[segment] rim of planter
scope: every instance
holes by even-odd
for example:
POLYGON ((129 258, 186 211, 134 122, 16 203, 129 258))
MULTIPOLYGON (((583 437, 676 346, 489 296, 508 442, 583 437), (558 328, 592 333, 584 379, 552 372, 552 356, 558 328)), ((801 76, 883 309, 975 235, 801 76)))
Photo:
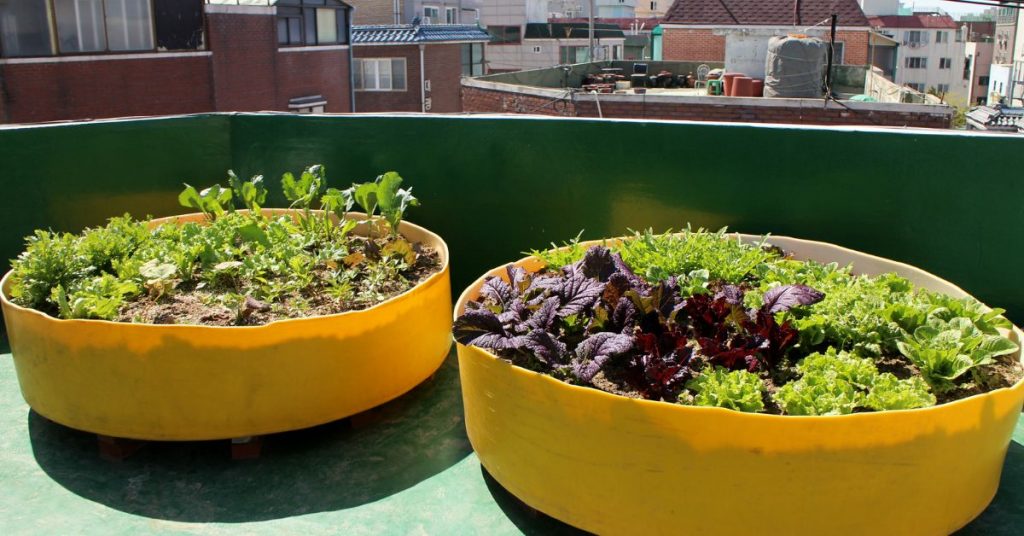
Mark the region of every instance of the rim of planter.
MULTIPOLYGON (((779 534, 950 533, 966 524, 986 508, 996 492, 1006 451, 1024 399, 1024 378, 1014 385, 927 408, 824 416, 772 415, 629 398, 584 386, 577 386, 508 363, 486 349, 458 344, 468 436, 482 463, 499 483, 530 506, 572 525, 597 533, 770 533, 779 534), (673 508, 666 507, 665 500, 680 502, 673 508), (671 458, 693 456, 693 462, 671 458), (600 470, 602 478, 588 474, 600 470)), ((831 244, 778 236, 729 235, 744 240, 778 245, 798 258, 854 265, 854 273, 896 272, 920 286, 960 297, 968 294, 955 285, 916 267, 831 244)), ((480 277, 459 296, 454 313, 457 319, 488 276, 505 276, 503 264, 480 277)), ((532 272, 544 267, 537 258, 526 257, 514 263, 532 272)), ((1015 326, 1006 334, 1020 346, 1024 334, 1015 326)), ((582 242, 583 247, 612 243, 623 238, 582 242)))
MULTIPOLYGON (((201 440, 246 437, 306 428, 344 418, 397 398, 425 380, 441 366, 451 346, 451 290, 448 246, 439 235, 404 220, 399 229, 408 240, 432 246, 439 256, 440 269, 401 294, 367 308, 332 314, 278 320, 257 326, 214 326, 190 324, 143 324, 90 319, 61 319, 9 301, 10 271, 0 281, 0 295, 12 353, 23 397, 38 414, 69 427, 108 436, 150 440, 201 440)), ((174 222, 204 221, 203 214, 194 213, 151 220, 151 226, 174 222)), ((264 216, 297 215, 300 209, 262 209, 264 216)), ((351 219, 366 220, 365 214, 349 213, 351 219)), ((365 236, 365 226, 360 225, 352 233, 365 236)))

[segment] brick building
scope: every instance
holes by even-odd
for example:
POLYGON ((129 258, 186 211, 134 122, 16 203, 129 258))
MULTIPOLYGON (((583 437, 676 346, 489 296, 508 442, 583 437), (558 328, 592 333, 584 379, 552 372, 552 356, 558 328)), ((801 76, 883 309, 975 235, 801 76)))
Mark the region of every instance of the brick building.
POLYGON ((856 0, 676 0, 666 14, 663 24, 662 58, 667 61, 697 61, 726 62, 729 69, 726 50, 732 46, 765 48, 769 37, 791 33, 801 33, 821 37, 826 37, 832 13, 837 14, 836 51, 836 64, 863 65, 869 64, 869 22, 856 0))
POLYGON ((222 111, 277 110, 343 112, 351 111, 349 28, 351 7, 338 0, 277 0, 275 5, 239 5, 200 0, 22 0, 0 3, 0 123, 9 123, 222 111))
POLYGON ((360 112, 385 112, 398 111, 448 113, 461 111, 460 77, 481 75, 484 71, 484 44, 490 40, 490 34, 475 25, 383 25, 353 26, 352 32, 355 99, 355 111, 360 112))

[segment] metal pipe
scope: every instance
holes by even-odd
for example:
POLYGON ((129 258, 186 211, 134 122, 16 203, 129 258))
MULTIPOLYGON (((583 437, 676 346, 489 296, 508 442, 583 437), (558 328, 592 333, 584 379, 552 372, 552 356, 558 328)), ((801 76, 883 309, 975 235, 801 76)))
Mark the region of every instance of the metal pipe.
POLYGON ((419 44, 419 60, 420 82, 421 104, 421 111, 426 114, 425 89, 425 69, 424 56, 425 44, 419 44))
POLYGON ((594 32, 594 22, 595 0, 589 0, 589 16, 588 29, 589 45, 588 62, 593 62, 595 57, 594 32))
POLYGON ((354 13, 356 8, 353 5, 347 12, 347 28, 348 36, 347 41, 348 45, 349 67, 349 77, 350 109, 350 113, 356 113, 356 108, 354 58, 354 47, 352 31, 352 22, 354 19, 354 13))

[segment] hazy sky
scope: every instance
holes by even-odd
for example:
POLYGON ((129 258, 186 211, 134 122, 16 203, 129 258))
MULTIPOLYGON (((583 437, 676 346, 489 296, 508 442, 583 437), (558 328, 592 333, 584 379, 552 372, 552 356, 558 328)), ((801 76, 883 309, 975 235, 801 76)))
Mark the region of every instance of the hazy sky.
POLYGON ((921 10, 925 8, 929 8, 938 7, 947 12, 954 15, 958 15, 968 13, 979 13, 987 8, 983 6, 953 2, 933 0, 902 0, 903 5, 912 6, 917 10, 921 10))

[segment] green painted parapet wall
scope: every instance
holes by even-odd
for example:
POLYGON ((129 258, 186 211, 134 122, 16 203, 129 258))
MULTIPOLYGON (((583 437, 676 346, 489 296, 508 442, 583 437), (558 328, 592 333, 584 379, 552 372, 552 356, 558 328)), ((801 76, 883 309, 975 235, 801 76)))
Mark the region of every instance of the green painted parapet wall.
POLYGON ((19 253, 23 237, 37 227, 74 231, 120 213, 160 216, 180 212, 175 199, 183 181, 200 187, 221 180, 229 167, 244 175, 262 173, 275 182, 282 172, 318 162, 326 163, 330 183, 339 187, 389 169, 400 171, 424 203, 409 218, 441 234, 451 246, 454 290, 459 291, 487 268, 518 258, 522 251, 571 238, 584 228, 584 239, 620 235, 628 228, 678 228, 687 224, 824 240, 917 265, 957 283, 988 303, 1006 307, 1017 322, 1024 322, 1024 285, 1019 274, 1024 261, 1020 240, 1024 233, 1024 137, 910 130, 838 129, 754 125, 477 116, 303 116, 245 114, 193 116, 0 129, 0 177, 4 188, 0 250, 6 259, 19 253))

